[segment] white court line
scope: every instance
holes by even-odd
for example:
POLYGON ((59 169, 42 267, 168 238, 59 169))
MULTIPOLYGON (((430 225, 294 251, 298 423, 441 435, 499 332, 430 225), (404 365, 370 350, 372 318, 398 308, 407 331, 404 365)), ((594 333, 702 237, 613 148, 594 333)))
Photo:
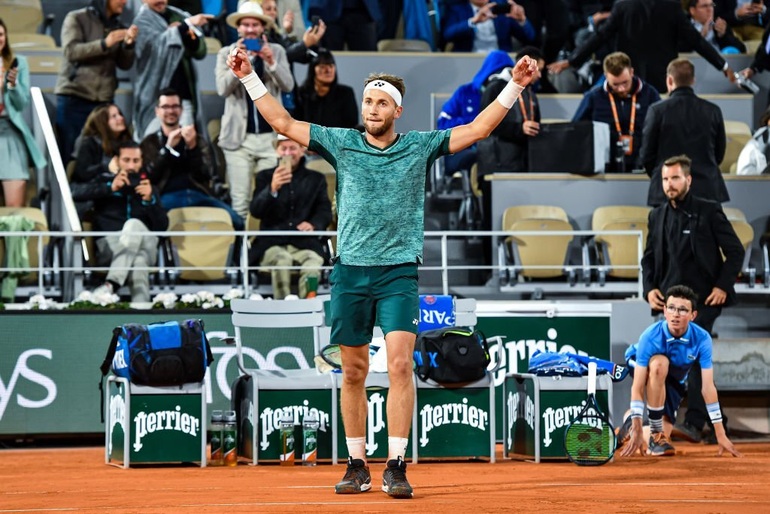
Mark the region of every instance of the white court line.
MULTIPOLYGON (((363 507, 370 505, 393 505, 393 499, 381 501, 346 501, 324 502, 251 502, 229 503, 208 503, 186 504, 173 506, 173 509, 184 508, 196 509, 200 508, 229 507, 259 507, 282 506, 288 507, 295 506, 354 506, 359 505, 363 507)), ((0 509, 0 513, 23 513, 46 512, 96 511, 99 512, 111 510, 118 510, 135 509, 136 506, 131 507, 127 506, 93 506, 95 507, 44 508, 22 509, 0 509)), ((431 501, 431 504, 449 504, 454 502, 449 500, 443 501, 431 501)))

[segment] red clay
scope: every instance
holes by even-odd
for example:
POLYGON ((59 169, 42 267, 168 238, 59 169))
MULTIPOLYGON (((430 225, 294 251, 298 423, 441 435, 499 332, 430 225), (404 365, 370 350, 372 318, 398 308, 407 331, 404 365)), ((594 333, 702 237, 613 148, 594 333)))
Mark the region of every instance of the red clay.
POLYGON ((321 464, 313 468, 289 468, 271 464, 252 466, 242 464, 235 468, 205 468, 177 466, 142 467, 125 470, 103 464, 103 448, 47 450, 0 450, 0 513, 11 512, 205 513, 298 512, 453 512, 547 512, 580 513, 614 512, 633 513, 664 512, 677 514, 723 512, 749 513, 770 512, 770 443, 738 443, 744 458, 716 457, 716 447, 677 442, 677 456, 669 458, 637 457, 617 460, 602 467, 580 467, 567 462, 536 463, 504 460, 499 456, 496 465, 483 462, 422 462, 409 466, 408 475, 416 493, 413 500, 393 500, 379 490, 383 463, 371 463, 374 490, 360 495, 334 495, 333 486, 344 474, 344 465, 321 464))

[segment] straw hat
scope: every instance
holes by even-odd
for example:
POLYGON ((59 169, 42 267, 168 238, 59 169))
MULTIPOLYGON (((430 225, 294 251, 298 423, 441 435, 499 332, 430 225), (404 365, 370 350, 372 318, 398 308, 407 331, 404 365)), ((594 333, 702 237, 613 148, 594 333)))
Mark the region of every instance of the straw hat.
POLYGON ((258 3, 251 1, 244 1, 238 8, 237 12, 229 14, 226 19, 226 23, 230 26, 237 29, 240 23, 243 18, 254 18, 263 22, 267 29, 274 28, 274 21, 269 16, 265 15, 261 7, 258 3))

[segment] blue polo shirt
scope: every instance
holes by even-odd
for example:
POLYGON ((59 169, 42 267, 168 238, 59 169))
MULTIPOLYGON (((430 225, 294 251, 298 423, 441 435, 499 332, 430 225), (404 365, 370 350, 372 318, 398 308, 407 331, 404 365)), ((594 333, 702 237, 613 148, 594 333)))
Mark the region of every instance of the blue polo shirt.
POLYGON ((628 348, 625 354, 626 361, 634 359, 637 366, 647 367, 653 355, 665 355, 670 360, 668 375, 683 383, 686 381, 687 375, 696 360, 700 363, 701 369, 709 369, 713 368, 712 359, 712 340, 710 334, 704 329, 694 323, 690 323, 686 332, 679 338, 674 337, 669 331, 666 320, 661 320, 648 327, 641 335, 638 342, 628 348))

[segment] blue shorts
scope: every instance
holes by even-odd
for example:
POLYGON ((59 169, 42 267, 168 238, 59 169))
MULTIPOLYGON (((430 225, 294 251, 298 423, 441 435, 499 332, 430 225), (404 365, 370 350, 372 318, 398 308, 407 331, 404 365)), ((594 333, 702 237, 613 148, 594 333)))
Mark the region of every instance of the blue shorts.
POLYGON ((417 272, 417 264, 411 263, 389 266, 351 266, 336 262, 330 276, 331 292, 330 312, 331 316, 331 343, 349 346, 359 346, 371 343, 374 326, 379 325, 385 335, 393 331, 406 331, 416 334, 418 329, 419 313, 419 302, 417 272))

